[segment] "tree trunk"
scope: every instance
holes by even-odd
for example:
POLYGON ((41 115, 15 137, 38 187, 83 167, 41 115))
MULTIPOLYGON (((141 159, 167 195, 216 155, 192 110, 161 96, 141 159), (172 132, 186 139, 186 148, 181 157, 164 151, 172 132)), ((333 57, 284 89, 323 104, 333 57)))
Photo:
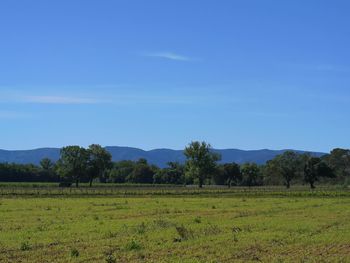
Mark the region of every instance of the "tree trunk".
POLYGON ((203 182, 200 178, 199 180, 199 188, 202 188, 203 186, 203 182))
POLYGON ((93 179, 91 177, 89 181, 89 186, 92 187, 92 185, 93 179))
POLYGON ((286 183, 286 188, 289 189, 290 187, 290 183, 289 179, 286 183))
POLYGON ((310 188, 313 189, 315 188, 314 183, 315 182, 310 182, 310 188))
POLYGON ((78 188, 79 184, 79 180, 77 178, 75 184, 76 184, 76 188, 78 188))

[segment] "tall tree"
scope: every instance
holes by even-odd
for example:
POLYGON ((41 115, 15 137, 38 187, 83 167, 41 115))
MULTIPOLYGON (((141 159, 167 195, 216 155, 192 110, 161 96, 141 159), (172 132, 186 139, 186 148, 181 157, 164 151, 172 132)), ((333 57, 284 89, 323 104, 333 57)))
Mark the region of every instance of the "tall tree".
POLYGON ((40 165, 42 169, 43 170, 47 172, 51 171, 52 170, 54 166, 54 162, 50 159, 48 158, 44 158, 40 161, 40 165))
POLYGON ((249 187, 254 186, 260 185, 262 180, 261 181, 259 167, 254 163, 246 163, 242 165, 241 170, 242 177, 243 181, 243 184, 249 186, 249 187))
POLYGON ((134 162, 130 160, 125 160, 121 161, 113 163, 113 167, 108 172, 108 177, 109 181, 116 183, 125 183, 127 178, 128 178, 133 171, 134 170, 135 162, 134 162))
POLYGON ((152 184, 153 182, 153 177, 156 172, 155 169, 155 167, 150 167, 152 166, 148 165, 147 160, 143 159, 138 159, 140 160, 136 162, 133 170, 131 174, 127 177, 127 181, 133 183, 143 183, 152 184))
POLYGON ((192 141, 185 149, 184 153, 187 159, 186 164, 186 173, 194 178, 198 180, 198 185, 201 189, 203 185, 206 178, 215 171, 216 163, 220 159, 220 155, 216 154, 211 151, 211 146, 205 142, 192 141))
POLYGON ((331 168, 333 169, 337 176, 339 182, 345 182, 348 177, 350 181, 350 150, 346 149, 336 148, 331 151, 329 155, 324 156, 322 159, 324 159, 331 168))
POLYGON ((241 182, 242 178, 242 177, 239 164, 232 162, 234 163, 227 163, 223 165, 223 172, 225 181, 229 188, 231 187, 232 183, 237 186, 241 182))
POLYGON ((88 165, 89 155, 87 150, 79 146, 68 146, 61 149, 61 154, 60 158, 58 162, 58 171, 61 176, 72 179, 75 182, 77 188, 78 187, 80 178, 86 174, 88 165))
POLYGON ((183 165, 180 164, 176 162, 169 162, 167 167, 163 169, 158 169, 158 170, 154 176, 154 183, 159 184, 180 184, 184 183, 184 177, 183 179, 184 170, 183 165))
POLYGON ((281 174, 284 179, 284 181, 286 188, 290 188, 291 181, 293 180, 302 169, 302 161, 300 155, 296 153, 293 151, 287 151, 282 154, 276 157, 276 160, 278 164, 278 168, 281 174))
POLYGON ((88 150, 87 150, 89 155, 88 168, 89 184, 91 188, 92 184, 92 183, 94 179, 95 178, 100 178, 100 180, 104 180, 104 175, 107 169, 111 168, 112 164, 112 157, 110 153, 105 149, 99 145, 97 144, 93 144, 89 146, 88 150))
POLYGON ((45 158, 40 161, 40 165, 41 169, 40 174, 42 178, 42 180, 49 181, 53 180, 58 179, 56 174, 54 170, 55 163, 50 159, 49 158, 45 158))
POLYGON ((313 189, 315 188, 315 182, 319 180, 320 177, 329 177, 331 178, 335 176, 332 169, 323 161, 319 158, 315 157, 309 157, 305 164, 304 169, 304 181, 310 184, 310 188, 313 189))
POLYGON ((264 184, 269 185, 282 185, 284 184, 284 180, 280 170, 279 167, 278 160, 277 162, 276 158, 266 162, 266 164, 261 167, 263 178, 264 184))

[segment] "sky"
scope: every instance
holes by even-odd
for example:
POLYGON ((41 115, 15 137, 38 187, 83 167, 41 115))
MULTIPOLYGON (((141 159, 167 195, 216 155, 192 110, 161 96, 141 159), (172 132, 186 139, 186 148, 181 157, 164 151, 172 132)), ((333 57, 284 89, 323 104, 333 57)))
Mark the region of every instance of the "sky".
POLYGON ((62 0, 58 1, 34 0, 1 0, 0 5, 0 148, 9 150, 72 145, 86 146, 96 143, 106 146, 130 146, 145 149, 164 148, 183 149, 191 140, 205 140, 216 148, 263 149, 295 149, 327 152, 336 147, 350 148, 350 2, 346 0, 273 0, 168 0, 62 0))

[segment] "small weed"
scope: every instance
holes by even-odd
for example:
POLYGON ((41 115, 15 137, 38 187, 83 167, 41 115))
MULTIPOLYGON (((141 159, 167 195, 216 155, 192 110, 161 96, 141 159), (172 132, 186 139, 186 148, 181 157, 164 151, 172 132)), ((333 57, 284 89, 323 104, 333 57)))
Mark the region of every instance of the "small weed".
POLYGON ((126 245, 126 250, 130 251, 135 250, 140 250, 142 247, 137 241, 133 240, 126 245))
POLYGON ((117 237, 118 234, 115 232, 110 231, 108 232, 107 232, 105 236, 107 237, 105 238, 113 238, 117 237))
POLYGON ((41 232, 45 231, 46 229, 46 227, 42 225, 41 225, 37 227, 37 230, 41 232))
POLYGON ((25 251, 27 251, 31 249, 31 247, 28 241, 24 241, 26 242, 22 242, 20 246, 20 250, 25 251))
POLYGON ((194 238, 194 234, 192 230, 188 229, 182 225, 183 226, 180 226, 176 227, 176 231, 180 237, 181 242, 182 240, 186 240, 194 238))
POLYGON ((203 229, 203 233, 205 236, 212 235, 216 235, 221 233, 221 229, 216 225, 209 224, 209 226, 203 229))
POLYGON ((165 228, 172 227, 174 224, 171 222, 167 220, 159 219, 155 220, 154 219, 153 223, 160 228, 165 228))
POLYGON ((234 233, 238 233, 242 231, 242 229, 238 227, 234 226, 232 229, 233 234, 234 233))
POLYGON ((107 263, 116 263, 117 261, 116 257, 114 256, 112 252, 108 252, 107 254, 106 252, 105 261, 107 263))
POLYGON ((146 226, 144 222, 141 223, 141 224, 136 227, 136 229, 137 233, 141 235, 145 233, 146 231, 146 226))
POLYGON ((194 222, 199 224, 200 222, 201 224, 201 217, 196 217, 194 220, 194 222))
POLYGON ((70 253, 71 255, 71 257, 79 257, 80 253, 79 252, 76 248, 72 248, 70 253))

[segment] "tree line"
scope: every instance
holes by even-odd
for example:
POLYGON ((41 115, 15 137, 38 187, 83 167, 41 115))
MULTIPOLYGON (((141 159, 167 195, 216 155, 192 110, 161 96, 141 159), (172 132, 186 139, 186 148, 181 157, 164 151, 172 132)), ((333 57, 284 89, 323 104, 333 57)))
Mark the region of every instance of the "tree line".
POLYGON ((60 182, 61 186, 70 186, 73 182, 77 188, 80 182, 87 182, 92 186, 93 182, 114 183, 161 184, 188 185, 196 184, 200 187, 206 184, 236 186, 284 185, 288 188, 293 184, 309 184, 311 188, 315 188, 316 182, 331 184, 350 184, 350 150, 338 148, 321 157, 315 157, 308 153, 300 154, 293 151, 287 151, 264 164, 248 163, 241 164, 233 163, 219 163, 221 156, 213 152, 211 146, 205 142, 193 141, 183 150, 187 160, 184 164, 170 161, 165 169, 148 163, 146 159, 140 159, 136 161, 125 160, 113 163, 111 154, 99 145, 94 144, 85 149, 79 146, 68 146, 61 149, 59 160, 55 163, 47 158, 43 159, 38 166, 31 164, 0 163, 0 181, 5 182, 60 182))

